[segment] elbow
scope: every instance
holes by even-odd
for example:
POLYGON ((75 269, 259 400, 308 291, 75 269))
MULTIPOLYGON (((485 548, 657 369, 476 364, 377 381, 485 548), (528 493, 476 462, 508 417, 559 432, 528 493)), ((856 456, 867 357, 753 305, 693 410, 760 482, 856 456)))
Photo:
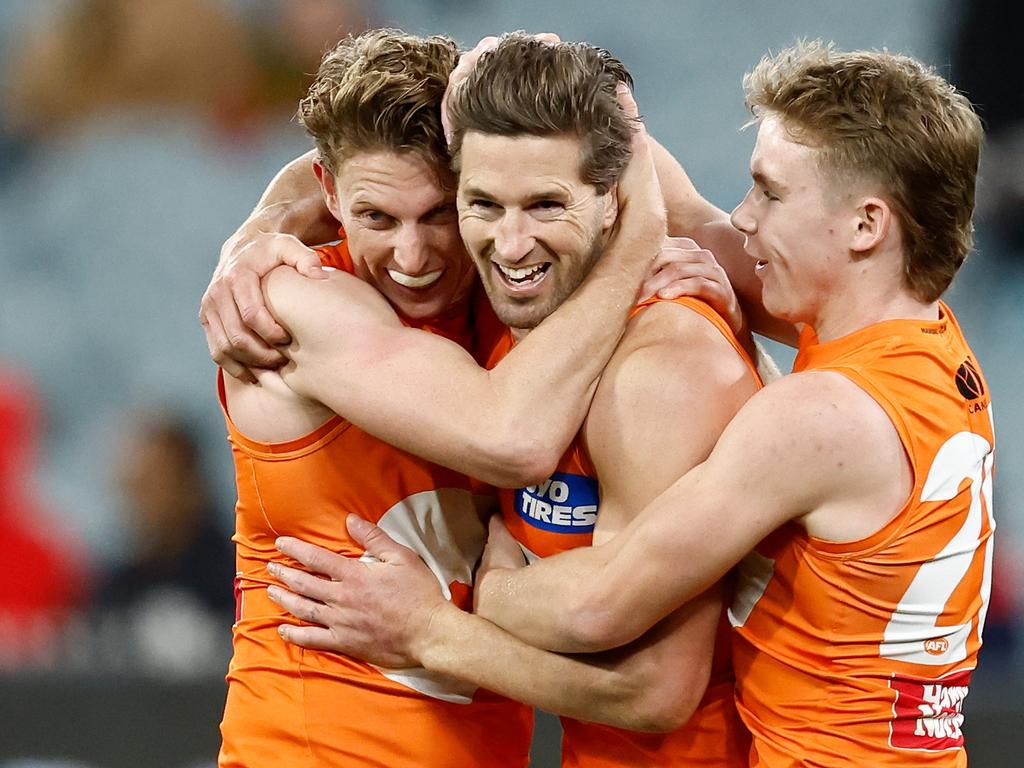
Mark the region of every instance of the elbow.
POLYGON ((676 731, 686 725, 702 700, 707 687, 708 677, 699 670, 694 674, 666 675, 664 665, 648 664, 644 673, 632 676, 626 688, 629 692, 627 698, 628 722, 621 722, 620 727, 641 732, 664 733, 676 731))
POLYGON ((571 647, 562 650, 575 653, 591 653, 604 651, 619 647, 636 638, 640 633, 631 631, 628 615, 619 609, 617 601, 611 596, 607 596, 599 578, 587 585, 579 585, 576 597, 571 603, 567 612, 567 628, 568 642, 571 647))
POLYGON ((520 488, 540 484, 549 478, 556 469, 561 456, 558 445, 553 448, 541 442, 523 438, 518 434, 512 434, 508 439, 492 443, 484 454, 488 456, 490 468, 489 477, 481 477, 496 486, 506 488, 520 488))
POLYGON ((700 700, 699 696, 692 696, 676 687, 674 691, 665 691, 655 690, 644 693, 632 706, 631 721, 623 727, 630 730, 653 733, 666 733, 675 731, 685 726, 695 711, 700 700))

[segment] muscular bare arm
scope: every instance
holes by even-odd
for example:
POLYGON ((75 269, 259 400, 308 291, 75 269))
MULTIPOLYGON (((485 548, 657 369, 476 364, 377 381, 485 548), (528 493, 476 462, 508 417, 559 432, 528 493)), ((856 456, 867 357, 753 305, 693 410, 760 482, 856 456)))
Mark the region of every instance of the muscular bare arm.
POLYGON ((771 531, 787 521, 796 521, 813 536, 834 541, 856 540, 877 530, 903 506, 911 487, 910 470, 897 433, 880 407, 864 392, 837 373, 810 372, 782 378, 752 397, 726 429, 709 458, 682 477, 643 511, 618 537, 600 546, 564 553, 518 570, 491 571, 478 582, 476 592, 480 613, 533 645, 569 652, 594 651, 627 643, 724 574, 771 531))
POLYGON ((652 139, 652 152, 667 211, 669 235, 693 238, 703 247, 711 251, 720 265, 724 268, 741 304, 751 330, 795 347, 797 332, 794 327, 773 317, 764 310, 761 295, 761 283, 754 271, 755 262, 744 250, 744 236, 731 225, 728 214, 701 196, 680 164, 665 148, 652 139))
MULTIPOLYGON (((584 428, 585 442, 599 478, 601 504, 594 539, 597 544, 610 541, 648 504, 680 476, 707 457, 724 427, 757 387, 744 361, 711 323, 686 307, 666 302, 648 308, 632 319, 624 339, 604 372, 584 428)), ((506 636, 489 628, 483 636, 458 627, 460 619, 447 610, 423 647, 427 666, 559 713, 608 722, 611 714, 621 720, 632 707, 644 712, 644 719, 668 729, 683 725, 701 700, 707 683, 721 603, 720 589, 714 585, 627 646, 589 658, 589 663, 607 671, 612 680, 579 671, 575 685, 560 691, 566 676, 550 677, 545 665, 553 662, 536 658, 531 647, 531 664, 510 656, 505 663, 496 663, 510 646, 506 636), (617 706, 601 697, 610 682, 628 693, 617 706), (534 699, 541 691, 546 698, 542 703, 534 699)))

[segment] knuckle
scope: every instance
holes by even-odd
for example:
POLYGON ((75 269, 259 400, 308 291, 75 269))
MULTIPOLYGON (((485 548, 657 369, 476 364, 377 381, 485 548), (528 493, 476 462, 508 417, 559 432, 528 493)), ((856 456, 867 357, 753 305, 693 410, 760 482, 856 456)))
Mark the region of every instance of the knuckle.
POLYGON ((253 305, 248 304, 239 307, 239 313, 242 321, 248 324, 256 320, 260 313, 260 307, 253 305))
POLYGON ((242 333, 234 333, 229 336, 227 344, 224 349, 225 353, 245 348, 246 338, 242 333))

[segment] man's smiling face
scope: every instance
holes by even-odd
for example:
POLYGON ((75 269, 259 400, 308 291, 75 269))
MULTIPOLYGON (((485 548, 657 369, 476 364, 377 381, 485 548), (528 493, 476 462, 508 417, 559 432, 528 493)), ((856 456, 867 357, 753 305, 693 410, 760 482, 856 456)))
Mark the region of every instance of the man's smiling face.
POLYGON ((608 233, 618 213, 615 190, 600 195, 594 186, 581 180, 579 172, 580 142, 575 136, 501 136, 468 131, 461 144, 458 202, 460 231, 499 319, 514 329, 530 330, 556 309, 584 279, 600 255, 608 233))

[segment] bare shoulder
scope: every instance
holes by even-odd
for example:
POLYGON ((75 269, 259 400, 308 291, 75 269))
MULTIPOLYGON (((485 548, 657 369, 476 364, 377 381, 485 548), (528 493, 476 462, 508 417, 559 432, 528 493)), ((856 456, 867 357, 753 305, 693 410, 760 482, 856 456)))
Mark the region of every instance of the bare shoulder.
POLYGON ((727 427, 709 461, 720 481, 737 483, 742 493, 754 493, 758 483, 771 492, 767 496, 785 507, 782 519, 798 519, 813 536, 836 541, 851 540, 872 534, 897 512, 909 494, 912 483, 909 464, 897 431, 882 407, 857 385, 837 372, 809 371, 782 377, 753 396, 727 427))
POLYGON ((619 506, 631 517, 640 507, 698 463, 706 459, 725 426, 756 389, 756 382, 743 358, 711 321, 684 305, 673 302, 659 302, 632 318, 624 337, 603 374, 585 424, 586 445, 601 479, 602 493, 602 520, 607 521, 607 499, 620 499, 619 506))
MULTIPOLYGON (((723 333, 711 320, 687 305, 671 301, 663 301, 652 305, 631 319, 613 361, 632 360, 633 365, 651 366, 658 374, 679 376, 686 380, 703 381, 710 390, 743 382, 747 385, 747 397, 754 392, 755 384, 745 360, 723 333)), ((672 382, 662 381, 666 386, 672 382)))

